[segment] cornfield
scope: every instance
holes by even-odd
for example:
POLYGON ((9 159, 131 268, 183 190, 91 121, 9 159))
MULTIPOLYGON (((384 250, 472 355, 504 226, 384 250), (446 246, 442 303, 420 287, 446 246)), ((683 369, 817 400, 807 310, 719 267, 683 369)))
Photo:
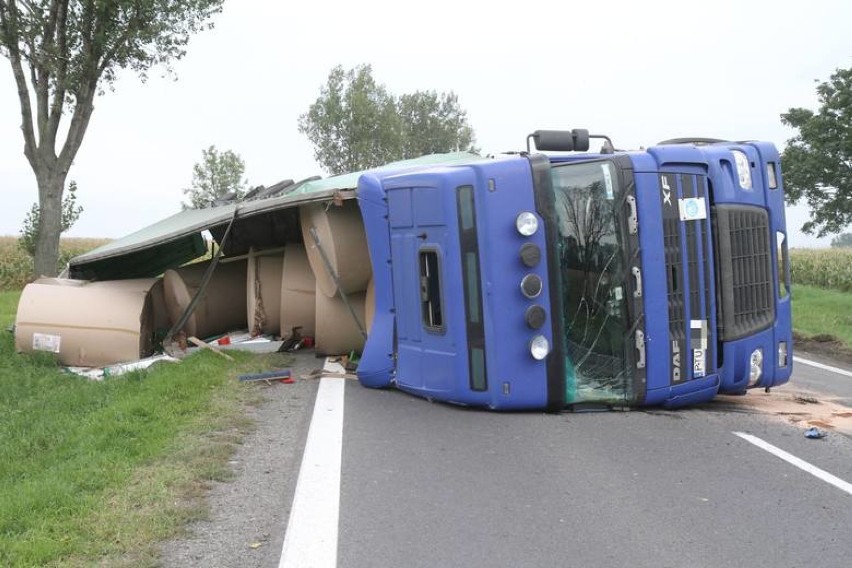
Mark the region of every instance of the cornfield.
MULTIPOLYGON (((33 265, 32 258, 18 246, 18 238, 9 236, 0 237, 0 290, 21 290, 32 278, 33 265)), ((58 267, 61 271, 69 259, 109 242, 109 239, 65 238, 60 241, 60 255, 58 267)))
POLYGON ((791 279, 794 284, 801 284, 810 285, 847 292, 852 292, 852 249, 846 248, 834 248, 830 249, 790 249, 791 279))

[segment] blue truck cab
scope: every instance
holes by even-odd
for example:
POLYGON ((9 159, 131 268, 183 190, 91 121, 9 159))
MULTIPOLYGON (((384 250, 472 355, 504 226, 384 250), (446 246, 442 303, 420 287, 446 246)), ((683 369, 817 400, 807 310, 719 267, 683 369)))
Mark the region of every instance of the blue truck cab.
POLYGON ((538 131, 529 137, 543 153, 521 152, 450 165, 363 173, 356 189, 373 267, 376 311, 358 370, 359 380, 368 387, 395 387, 432 400, 504 410, 537 409, 556 411, 588 405, 616 407, 655 405, 674 407, 708 401, 718 393, 743 393, 751 387, 769 388, 788 381, 792 370, 790 292, 782 179, 778 151, 764 142, 674 141, 639 151, 614 151, 608 139, 600 153, 588 153, 588 131, 538 131))

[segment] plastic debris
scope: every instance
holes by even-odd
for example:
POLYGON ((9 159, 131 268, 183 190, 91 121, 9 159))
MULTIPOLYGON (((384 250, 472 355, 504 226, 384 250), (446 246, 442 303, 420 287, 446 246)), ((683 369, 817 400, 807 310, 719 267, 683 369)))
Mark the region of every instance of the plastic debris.
POLYGON ((805 437, 811 439, 820 439, 824 438, 828 435, 827 432, 816 427, 812 427, 805 431, 805 437))
POLYGON ((103 380, 103 378, 113 376, 118 376, 131 371, 146 369, 155 363, 160 361, 173 362, 179 362, 179 360, 166 354, 160 354, 136 361, 103 367, 65 367, 66 371, 94 380, 103 380))

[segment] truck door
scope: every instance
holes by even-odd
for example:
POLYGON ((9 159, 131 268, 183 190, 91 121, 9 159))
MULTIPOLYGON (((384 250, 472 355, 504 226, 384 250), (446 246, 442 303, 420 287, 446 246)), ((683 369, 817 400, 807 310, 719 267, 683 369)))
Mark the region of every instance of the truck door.
POLYGON ((450 222, 455 223, 455 217, 447 207, 446 196, 437 184, 431 185, 421 178, 416 186, 387 189, 394 293, 396 300, 397 332, 397 386, 428 397, 432 393, 445 393, 453 388, 457 355, 458 313, 448 305, 447 287, 457 270, 458 258, 457 247, 451 246, 457 237, 451 237, 450 222))

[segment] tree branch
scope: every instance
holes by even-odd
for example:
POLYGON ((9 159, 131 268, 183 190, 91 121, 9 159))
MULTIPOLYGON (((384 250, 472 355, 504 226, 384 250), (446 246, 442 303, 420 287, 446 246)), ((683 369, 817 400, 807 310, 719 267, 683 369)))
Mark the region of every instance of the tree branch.
POLYGON ((86 84, 76 96, 76 103, 66 139, 59 157, 59 171, 66 172, 69 170, 84 137, 93 109, 93 101, 97 88, 97 78, 86 84))
POLYGON ((54 149, 50 141, 45 140, 47 135, 49 114, 48 106, 50 93, 49 89, 52 63, 51 59, 54 53, 56 22, 59 8, 57 0, 52 0, 47 17, 44 21, 42 32, 42 45, 39 51, 30 37, 30 59, 29 63, 33 79, 33 87, 35 91, 37 104, 37 117, 40 151, 53 153, 54 149))
POLYGON ((18 91, 19 100, 21 104, 22 128, 25 144, 24 153, 35 172, 37 160, 36 152, 37 148, 35 137, 30 96, 21 62, 18 28, 17 7, 15 0, 10 0, 4 4, 5 10, 0 11, 0 24, 3 28, 8 45, 9 57, 18 91))
POLYGON ((57 40, 57 63, 53 99, 51 106, 47 131, 47 138, 54 147, 63 109, 67 88, 66 83, 69 58, 67 35, 68 0, 60 1, 60 8, 58 16, 56 32, 57 40))

